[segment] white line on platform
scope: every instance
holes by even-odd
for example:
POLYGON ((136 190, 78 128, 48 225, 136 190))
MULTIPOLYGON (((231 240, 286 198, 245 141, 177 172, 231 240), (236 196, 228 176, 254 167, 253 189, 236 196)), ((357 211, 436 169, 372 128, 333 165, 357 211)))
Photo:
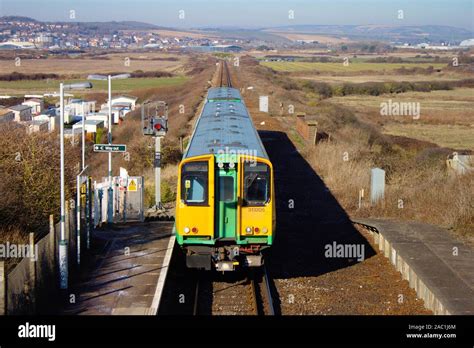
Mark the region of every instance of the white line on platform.
POLYGON ((170 238, 167 250, 163 261, 163 265, 161 269, 151 307, 149 309, 146 314, 149 315, 155 315, 157 314, 161 299, 163 290, 165 283, 167 275, 172 254, 175 242, 175 235, 172 235, 170 238))

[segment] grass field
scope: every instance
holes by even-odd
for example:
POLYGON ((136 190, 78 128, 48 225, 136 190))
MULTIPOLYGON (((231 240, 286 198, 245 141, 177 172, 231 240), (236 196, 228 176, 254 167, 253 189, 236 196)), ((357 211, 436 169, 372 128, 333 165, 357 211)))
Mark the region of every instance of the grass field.
POLYGON ((15 66, 14 56, 9 60, 2 61, 0 65, 0 74, 6 74, 16 72, 27 74, 32 73, 53 73, 61 75, 79 75, 84 76, 95 73, 102 74, 113 72, 132 72, 137 70, 150 71, 162 71, 175 72, 180 69, 187 62, 188 57, 181 55, 158 53, 148 53, 150 52, 136 53, 131 52, 129 53, 114 53, 101 56, 96 59, 89 57, 81 56, 67 59, 61 58, 51 57, 47 59, 21 59, 21 66, 15 66), (156 60, 159 59, 169 59, 179 59, 175 61, 169 60, 156 60))
MULTIPOLYGON (((135 78, 112 80, 112 86, 114 91, 120 91, 124 92, 139 89, 155 88, 157 87, 179 85, 183 84, 188 79, 182 75, 177 77, 165 78, 135 78)), ((60 81, 58 80, 21 80, 17 81, 0 81, 0 93, 13 94, 20 94, 24 92, 32 93, 33 92, 41 93, 58 90, 60 81)), ((96 92, 102 92, 107 90, 107 81, 91 81, 94 87, 91 91, 96 92)), ((64 83, 71 83, 78 82, 78 80, 65 80, 64 83)))
POLYGON ((423 74, 397 75, 375 74, 369 74, 345 76, 318 75, 314 76, 299 76, 300 79, 309 80, 337 85, 345 83, 355 83, 378 82, 399 82, 403 81, 410 82, 437 81, 454 81, 470 77, 462 74, 454 74, 436 73, 429 75, 423 74))
MULTIPOLYGON (((474 90, 469 88, 458 88, 460 89, 433 91, 429 92, 410 92, 399 94, 387 94, 378 96, 356 95, 352 95, 341 97, 332 97, 330 101, 350 108, 365 119, 364 116, 371 115, 377 123, 388 121, 395 118, 397 121, 410 123, 414 120, 405 116, 380 116, 380 106, 382 102, 386 102, 390 99, 394 102, 416 102, 420 103, 421 116, 417 123, 425 123, 449 125, 465 125, 469 126, 474 124, 474 90)), ((474 135, 474 129, 472 131, 474 135)))
POLYGON ((330 63, 312 62, 261 62, 262 65, 273 69, 277 71, 292 72, 303 72, 316 71, 334 73, 350 73, 366 71, 375 71, 379 72, 386 71, 392 71, 404 67, 408 69, 411 68, 427 68, 432 65, 434 69, 446 67, 446 64, 434 63, 369 63, 358 60, 352 61, 350 58, 349 65, 346 66, 341 63, 328 62, 330 63))
POLYGON ((411 124, 389 123, 383 127, 383 133, 391 135, 402 136, 431 142, 443 147, 452 148, 458 150, 474 150, 474 127, 455 125, 441 125, 419 124, 411 124))

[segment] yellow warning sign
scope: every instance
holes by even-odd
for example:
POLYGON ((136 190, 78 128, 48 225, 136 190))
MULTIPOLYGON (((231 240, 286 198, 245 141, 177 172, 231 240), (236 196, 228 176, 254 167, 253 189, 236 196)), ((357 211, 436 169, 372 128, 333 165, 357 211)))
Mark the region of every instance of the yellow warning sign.
POLYGON ((137 183, 135 179, 131 179, 128 184, 128 191, 137 191, 137 183))

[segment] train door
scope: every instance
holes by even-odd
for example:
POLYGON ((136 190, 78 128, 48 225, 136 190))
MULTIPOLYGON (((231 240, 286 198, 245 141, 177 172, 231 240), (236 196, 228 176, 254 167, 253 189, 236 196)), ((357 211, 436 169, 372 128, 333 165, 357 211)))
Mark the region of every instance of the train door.
POLYGON ((236 239, 237 219, 237 172, 235 168, 222 168, 217 168, 216 178, 217 182, 216 211, 216 222, 218 238, 229 238, 236 239))

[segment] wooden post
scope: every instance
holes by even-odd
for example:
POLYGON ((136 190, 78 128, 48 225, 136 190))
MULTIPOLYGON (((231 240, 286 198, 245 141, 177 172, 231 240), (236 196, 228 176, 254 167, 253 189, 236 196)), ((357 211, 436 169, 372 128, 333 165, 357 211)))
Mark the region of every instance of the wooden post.
POLYGON ((0 261, 0 315, 6 315, 7 313, 7 284, 6 286, 7 280, 7 274, 5 265, 5 261, 0 261))
POLYGON ((35 314, 36 310, 36 262, 38 255, 36 254, 34 233, 29 233, 29 261, 30 259, 29 266, 29 287, 30 307, 31 313, 35 314))

